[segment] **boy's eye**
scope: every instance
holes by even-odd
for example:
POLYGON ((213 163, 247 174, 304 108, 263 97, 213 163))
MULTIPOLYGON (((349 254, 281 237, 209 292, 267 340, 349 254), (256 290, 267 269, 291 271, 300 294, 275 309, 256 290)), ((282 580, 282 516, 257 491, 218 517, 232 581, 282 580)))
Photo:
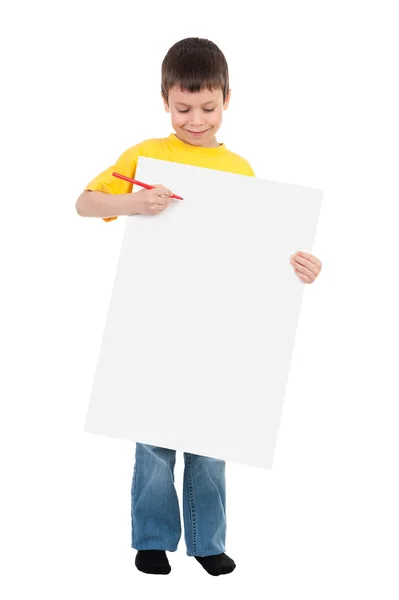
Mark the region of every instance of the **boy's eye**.
MULTIPOLYGON (((206 112, 212 112, 216 109, 214 108, 210 109, 202 109, 206 112)), ((181 113, 185 113, 189 112, 189 109, 185 110, 179 110, 178 108, 178 112, 181 113)))

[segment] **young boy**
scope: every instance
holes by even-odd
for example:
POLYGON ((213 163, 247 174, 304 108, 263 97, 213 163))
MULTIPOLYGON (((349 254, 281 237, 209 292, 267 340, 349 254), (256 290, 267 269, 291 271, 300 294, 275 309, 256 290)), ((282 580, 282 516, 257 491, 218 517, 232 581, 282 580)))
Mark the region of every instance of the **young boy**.
MULTIPOLYGON (((163 60, 161 93, 165 109, 170 115, 174 132, 165 138, 148 139, 126 150, 115 163, 90 182, 76 203, 77 213, 82 216, 100 217, 105 221, 111 221, 122 215, 144 214, 157 215, 170 205, 172 192, 159 183, 151 190, 144 189, 132 195, 132 184, 111 175, 115 171, 134 179, 138 157, 143 156, 250 176, 255 176, 250 164, 243 158, 216 141, 216 134, 222 123, 223 111, 228 108, 230 97, 228 67, 224 55, 213 42, 199 38, 188 38, 178 42, 171 47, 163 60)), ((137 443, 132 486, 132 547, 137 550, 135 564, 140 571, 153 574, 168 574, 171 569, 166 553, 176 551, 181 535, 181 521, 177 495, 174 483, 175 450, 137 443)), ((184 453, 183 519, 187 555, 194 557, 208 573, 215 576, 232 572, 235 568, 235 562, 225 554, 226 522, 225 461, 184 453)), ((321 263, 310 254, 298 253, 290 259, 296 273, 306 284, 312 282, 320 271, 321 263)))

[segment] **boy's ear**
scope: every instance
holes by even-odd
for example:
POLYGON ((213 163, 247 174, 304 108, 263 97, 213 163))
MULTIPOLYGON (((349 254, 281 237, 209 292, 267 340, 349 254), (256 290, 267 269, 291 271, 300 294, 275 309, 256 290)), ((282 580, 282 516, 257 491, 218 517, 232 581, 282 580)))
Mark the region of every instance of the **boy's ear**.
POLYGON ((223 106, 223 110, 226 110, 229 106, 231 95, 231 89, 229 89, 225 102, 223 106))

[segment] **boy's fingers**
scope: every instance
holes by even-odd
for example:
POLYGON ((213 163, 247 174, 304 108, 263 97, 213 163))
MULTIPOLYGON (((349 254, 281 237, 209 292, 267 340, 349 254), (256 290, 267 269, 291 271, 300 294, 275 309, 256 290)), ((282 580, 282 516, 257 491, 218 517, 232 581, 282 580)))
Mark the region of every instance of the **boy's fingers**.
POLYGON ((311 277, 307 276, 307 275, 302 273, 297 269, 295 269, 295 272, 299 278, 300 277, 303 280, 308 281, 312 281, 311 277))
POLYGON ((311 260, 315 258, 312 254, 303 251, 299 251, 294 255, 297 256, 301 256, 305 258, 307 258, 311 260))
POLYGON ((321 268, 321 263, 319 259, 318 259, 313 255, 309 253, 302 251, 298 252, 297 252, 295 256, 301 256, 308 259, 309 261, 310 262, 320 268, 321 268))
POLYGON ((160 191, 160 195, 167 196, 172 196, 173 194, 170 189, 169 189, 162 185, 160 188, 159 193, 160 191))
POLYGON ((311 271, 313 271, 315 268, 315 263, 314 263, 306 258, 304 258, 300 255, 296 254, 293 258, 297 264, 300 264, 306 267, 311 271))
POLYGON ((306 276, 312 275, 312 271, 309 269, 300 265, 297 265, 295 270, 305 275, 306 276))

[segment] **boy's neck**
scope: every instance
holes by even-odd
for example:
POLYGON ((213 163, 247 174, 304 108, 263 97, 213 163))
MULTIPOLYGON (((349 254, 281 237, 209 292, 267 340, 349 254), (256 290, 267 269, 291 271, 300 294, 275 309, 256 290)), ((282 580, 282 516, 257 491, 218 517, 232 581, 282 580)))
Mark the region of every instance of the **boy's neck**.
POLYGON ((219 147, 220 145, 217 141, 215 137, 211 140, 209 144, 205 145, 200 145, 192 144, 189 142, 183 139, 181 139, 175 132, 176 137, 181 141, 189 145, 196 147, 212 148, 219 147))

